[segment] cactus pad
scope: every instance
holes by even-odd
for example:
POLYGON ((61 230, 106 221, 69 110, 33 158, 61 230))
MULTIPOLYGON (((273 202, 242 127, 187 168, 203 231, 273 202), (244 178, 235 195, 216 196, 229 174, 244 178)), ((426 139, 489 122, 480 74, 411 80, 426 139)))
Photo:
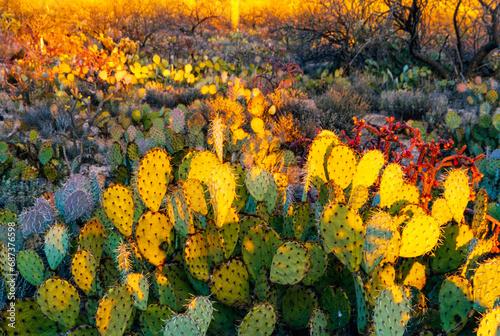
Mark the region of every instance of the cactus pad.
POLYGON ((487 309, 493 309, 495 302, 500 295, 500 257, 496 257, 485 262, 479 265, 473 277, 473 287, 474 309, 477 310, 484 311, 487 309))
POLYGON ((197 280, 205 282, 209 280, 209 271, 208 248, 207 242, 205 238, 202 233, 199 232, 192 235, 190 235, 186 242, 184 249, 184 253, 185 263, 191 275, 197 280))
POLYGON ((96 315, 95 314, 96 321, 96 325, 101 335, 106 336, 119 336, 123 335, 133 311, 133 298, 130 291, 126 285, 121 285, 116 287, 111 288, 99 303, 96 315))
POLYGON ((440 229, 439 224, 433 217, 426 215, 419 215, 412 218, 407 224, 403 230, 401 240, 400 253, 399 251, 400 256, 408 258, 420 256, 429 252, 437 245, 440 234, 440 229))
POLYGON ((50 268, 54 270, 58 267, 68 250, 69 244, 69 236, 67 230, 64 226, 56 224, 57 225, 52 226, 48 232, 45 237, 45 245, 44 249, 50 268))
POLYGON ((146 310, 141 314, 140 318, 141 330, 145 336, 155 336, 159 335, 161 331, 163 331, 165 323, 164 321, 166 321, 171 318, 174 314, 171 309, 166 306, 156 305, 158 304, 153 304, 148 306, 146 310))
POLYGON ((273 257, 278 249, 280 244, 280 239, 278 234, 272 229, 263 225, 259 225, 252 227, 245 237, 242 244, 242 249, 243 259, 247 267, 249 273, 254 281, 257 277, 259 270, 263 267, 270 267, 272 263, 273 257))
POLYGON ((396 285, 394 285, 382 291, 382 292, 378 298, 374 311, 374 319, 375 335, 403 335, 411 313, 411 306, 407 295, 403 288, 396 285))
POLYGON ((363 254, 363 267, 368 274, 372 273, 386 255, 390 244, 396 230, 396 228, 391 216, 387 212, 379 211, 374 214, 367 223, 363 254))
POLYGON ((328 178, 334 181, 340 188, 345 189, 353 180, 356 171, 357 161, 353 151, 348 146, 344 145, 337 145, 331 149, 331 151, 327 159, 327 166, 328 178))
POLYGON ((97 270, 97 261, 91 252, 85 250, 81 250, 74 254, 72 259, 71 270, 74 280, 78 287, 88 295, 96 290, 97 270))
POLYGON ((474 215, 473 220, 471 226, 474 232, 474 236, 479 239, 484 239, 488 231, 488 223, 486 219, 488 204, 488 197, 487 193, 485 189, 482 188, 476 193, 476 197, 474 203, 474 215))
POLYGON ((305 277, 310 265, 310 259, 308 249, 299 242, 291 241, 292 242, 287 242, 281 245, 276 252, 273 258, 270 273, 270 281, 284 285, 292 285, 298 283, 305 277))
POLYGON ((80 232, 78 239, 78 243, 81 249, 85 249, 92 253, 92 254, 98 261, 101 257, 103 252, 103 248, 105 241, 105 230, 101 223, 98 219, 94 218, 86 223, 80 232))
POLYGON ((177 336, 182 335, 199 336, 203 335, 199 327, 196 323, 191 317, 184 315, 176 315, 167 321, 164 329, 163 336, 177 336))
POLYGON ((268 304, 262 304, 252 308, 252 310, 246 315, 241 324, 237 335, 244 336, 251 336, 256 335, 269 336, 273 333, 275 324, 277 320, 276 314, 273 307, 268 304))
POLYGON ((389 207, 398 200, 398 192, 404 184, 402 167, 396 163, 390 163, 385 169, 382 175, 380 183, 380 207, 389 207))
POLYGON ((469 184, 469 180, 467 176, 466 172, 460 169, 452 169, 449 173, 444 182, 444 196, 451 211, 455 220, 459 223, 463 220, 463 214, 468 202, 471 193, 469 184))
POLYGON ((125 284, 129 286, 129 289, 132 293, 134 300, 134 305, 138 310, 146 311, 149 292, 149 284, 146 278, 143 274, 137 273, 132 273, 127 275, 125 282, 125 284))
POLYGON ((190 163, 190 167, 188 177, 190 179, 196 179, 202 182, 208 183, 209 178, 212 173, 220 164, 220 162, 215 154, 207 151, 203 151, 195 154, 190 163))
POLYGON ((299 285, 295 285, 287 288, 287 289, 283 295, 282 302, 282 317, 286 324, 293 329, 302 329, 306 328, 309 322, 309 317, 318 303, 314 293, 310 288, 305 288, 299 285))
POLYGON ((318 187, 327 181, 325 166, 325 158, 328 158, 327 154, 332 147, 333 146, 340 143, 338 137, 332 132, 324 130, 314 140, 311 145, 309 149, 307 160, 308 169, 307 176, 307 181, 313 184, 318 187))
POLYGON ((200 329, 202 334, 205 335, 213 318, 212 314, 214 310, 212 303, 208 297, 195 297, 188 303, 187 308, 186 315, 193 319, 200 329))
POLYGON ((47 279, 38 289, 37 296, 37 301, 43 313, 52 320, 69 328, 73 327, 79 314, 80 308, 80 298, 76 289, 68 282, 62 279, 56 278, 47 279))
POLYGON ((309 255, 311 263, 306 275, 302 281, 303 284, 308 285, 312 285, 316 281, 320 279, 325 273, 327 269, 328 263, 328 256, 325 252, 322 247, 319 243, 311 242, 307 242, 304 244, 308 250, 309 255))
POLYGON ((189 206, 191 210, 199 213, 204 216, 207 215, 208 210, 206 201, 205 199, 203 186, 199 180, 189 179, 184 182, 183 187, 183 191, 186 198, 189 206))
POLYGON ((166 192, 170 177, 171 169, 170 160, 167 154, 163 149, 155 148, 146 153, 146 155, 142 158, 137 175, 137 187, 140 197, 151 211, 158 211, 160 207, 163 198, 166 192))
POLYGON ((477 336, 491 336, 495 335, 498 336, 500 332, 500 308, 497 307, 484 314, 482 318, 479 323, 479 327, 477 331, 477 336))
POLYGON ((214 207, 216 223, 218 227, 222 227, 225 219, 231 207, 235 196, 236 180, 229 163, 218 166, 215 171, 213 171, 208 180, 208 185, 211 195, 212 203, 214 207))
POLYGON ((250 296, 248 274, 247 270, 242 262, 235 259, 233 259, 223 264, 213 272, 210 285, 212 294, 214 295, 217 300, 226 305, 231 306, 238 306, 246 304, 250 302, 250 296))
POLYGON ((18 253, 17 258, 17 267, 21 275, 30 283, 35 286, 38 286, 42 284, 44 280, 44 272, 45 270, 42 259, 40 257, 37 253, 31 250, 23 250, 18 253))
POLYGON ((245 179, 245 183, 250 194, 258 201, 263 201, 266 195, 270 185, 274 180, 273 176, 268 172, 258 166, 255 166, 247 173, 245 179))
POLYGON ((2 318, 0 321, 0 326, 6 331, 5 335, 25 335, 48 336, 58 335, 62 332, 66 332, 65 327, 64 329, 54 321, 46 317, 40 310, 40 308, 37 302, 30 299, 26 300, 19 299, 15 301, 15 316, 17 323, 15 324, 16 328, 14 329, 8 326, 12 322, 9 318, 11 313, 8 310, 4 309, 2 313, 2 318))
POLYGON ((137 246, 142 255, 152 264, 156 266, 163 264, 167 256, 167 252, 171 246, 173 237, 173 225, 165 214, 158 212, 147 212, 138 221, 135 234, 137 246))
POLYGON ((103 205, 108 217, 123 235, 128 236, 132 235, 132 229, 134 209, 134 204, 131 191, 124 186, 119 184, 115 184, 104 191, 103 200, 103 205))
POLYGON ((440 288, 439 295, 439 309, 443 332, 444 331, 448 333, 455 329, 458 325, 464 325, 468 319, 468 315, 472 309, 471 294, 471 287, 467 279, 457 276, 451 276, 446 278, 440 288))
POLYGON ((440 273, 446 273, 458 269, 463 263, 467 255, 468 241, 459 242, 464 239, 460 236, 465 233, 463 229, 470 231, 467 225, 460 225, 455 223, 444 228, 443 235, 444 237, 443 244, 439 246, 435 252, 430 264, 434 271, 440 273))
POLYGON ((350 320, 351 314, 351 308, 349 300, 344 290, 341 288, 333 289, 335 288, 330 285, 325 287, 321 293, 320 303, 322 308, 328 312, 332 328, 333 330, 342 328, 348 324, 350 320))
POLYGON ((332 252, 353 272, 357 271, 361 262, 364 239, 364 228, 362 220, 360 216, 345 205, 337 204, 331 204, 326 207, 320 219, 320 232, 326 251, 332 252))

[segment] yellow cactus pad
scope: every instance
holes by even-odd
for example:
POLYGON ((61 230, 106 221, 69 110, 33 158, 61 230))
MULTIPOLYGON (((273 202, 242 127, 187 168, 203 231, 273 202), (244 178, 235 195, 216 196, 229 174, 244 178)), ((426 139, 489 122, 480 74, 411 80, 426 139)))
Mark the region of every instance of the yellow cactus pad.
POLYGON ((420 215, 412 218, 403 229, 399 254, 402 257, 411 258, 420 256, 429 252, 437 245, 440 234, 440 227, 438 222, 433 217, 426 215, 420 215))
POLYGON ((142 255, 152 264, 158 267, 163 264, 167 256, 167 250, 171 245, 173 237, 173 224, 165 214, 160 212, 147 212, 138 220, 135 233, 137 246, 142 255))
POLYGON ((328 178, 331 179, 339 186, 343 189, 347 188, 351 183, 355 174, 357 165, 357 161, 353 151, 348 146, 344 145, 337 145, 331 149, 331 151, 327 160, 327 166, 328 178))
POLYGON ((190 209, 194 211, 199 213, 204 216, 208 213, 207 203, 205 199, 203 186, 199 180, 191 179, 187 179, 184 183, 182 187, 190 209))
POLYGON ((105 236, 105 230, 100 221, 96 218, 95 218, 88 221, 85 225, 80 232, 78 239, 78 244, 80 249, 86 249, 99 261, 102 255, 103 251, 103 247, 106 241, 105 236))
POLYGON ((142 158, 137 175, 137 187, 139 195, 149 209, 154 212, 159 210, 163 198, 166 193, 171 171, 170 159, 165 151, 159 148, 154 148, 146 153, 146 155, 142 158))
POLYGON ((220 165, 220 161, 218 159, 216 155, 208 151, 196 153, 191 162, 188 177, 190 179, 196 179, 207 184, 210 176, 215 169, 220 165))
POLYGON ((264 122, 261 118, 255 117, 254 117, 251 122, 251 126, 252 130, 256 133, 261 133, 264 129, 264 122))
POLYGON ((236 183, 236 178, 229 163, 220 166, 215 170, 214 170, 210 176, 208 184, 215 212, 216 224, 219 228, 223 226, 226 217, 235 197, 236 183))
POLYGON ((485 237, 488 232, 488 224, 486 219, 488 203, 488 197, 487 193, 485 189, 481 188, 477 193, 474 203, 474 214, 473 221, 471 226, 475 234, 475 238, 481 239, 485 238, 485 237))
POLYGON ((403 282, 405 286, 411 286, 416 288, 420 290, 422 290, 426 282, 426 266, 416 261, 415 261, 406 276, 403 282))
POLYGON ((495 302, 500 295, 500 257, 496 257, 485 262, 478 267, 473 277, 473 296, 475 304, 483 308, 483 310, 490 309, 494 307, 495 302))
POLYGON ((400 165, 396 163, 392 163, 387 166, 382 175, 380 185, 380 206, 385 208, 385 206, 389 207, 399 199, 398 194, 397 194, 403 185, 404 182, 403 177, 403 173, 402 169, 400 165))
POLYGON ((119 184, 115 184, 106 189, 103 196, 103 205, 106 213, 117 229, 125 236, 129 236, 132 234, 132 230, 134 207, 133 197, 131 191, 124 186, 119 184))
POLYGON ((384 259, 380 262, 380 266, 386 263, 393 263, 397 260, 399 256, 399 252, 401 244, 401 235, 399 231, 395 231, 393 236, 389 242, 387 250, 384 259))
POLYGON ((463 220, 463 214, 468 202, 471 192, 469 184, 469 180, 465 171, 460 169, 452 169, 449 173, 444 182, 444 196, 451 211, 455 220, 459 223, 463 220))
POLYGON ((485 314, 480 321, 477 333, 477 336, 487 336, 498 335, 500 332, 500 308, 494 308, 485 314))
POLYGON ((285 188, 287 187, 289 183, 288 180, 288 176, 285 174, 277 172, 278 173, 273 173, 273 176, 278 188, 285 188))
POLYGON ((374 302, 371 302, 374 306, 375 302, 372 298, 377 298, 381 291, 395 284, 395 280, 396 272, 393 265, 391 263, 387 263, 381 267, 377 267, 372 274, 372 281, 367 283, 368 291, 371 295, 368 297, 374 302))
POLYGON ((437 220, 440 225, 443 225, 447 223, 453 219, 453 214, 446 201, 444 198, 437 198, 434 202, 432 208, 432 217, 433 217, 437 220))
POLYGON ((361 185, 356 185, 351 192, 348 203, 348 206, 352 208, 353 210, 357 210, 361 208, 366 202, 368 199, 369 195, 369 191, 367 186, 361 185))
POLYGON ((362 185, 368 187, 374 184, 384 164, 384 157, 383 153, 379 150, 372 150, 365 153, 359 162, 354 176, 353 183, 353 189, 358 185, 362 185))
POLYGON ((396 201, 407 201, 412 204, 418 204, 419 202, 420 195, 418 187, 409 183, 404 182, 401 186, 399 190, 397 190, 394 196, 396 201))
POLYGON ((336 136, 333 132, 328 131, 324 131, 315 138, 310 147, 307 160, 308 166, 307 181, 312 183, 318 187, 327 181, 327 178, 325 168, 325 158, 328 151, 333 145, 340 143, 339 139, 336 136))

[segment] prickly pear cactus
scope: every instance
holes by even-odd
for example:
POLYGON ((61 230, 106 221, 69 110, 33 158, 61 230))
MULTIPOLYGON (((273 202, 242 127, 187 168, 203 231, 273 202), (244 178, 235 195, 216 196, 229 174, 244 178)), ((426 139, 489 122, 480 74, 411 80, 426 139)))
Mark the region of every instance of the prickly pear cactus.
POLYGON ((458 169, 452 169, 449 173, 444 182, 444 196, 456 222, 461 223, 463 218, 463 214, 468 202, 471 193, 469 184, 469 180, 465 171, 458 169))
POLYGON ((45 268, 42 260, 39 255, 35 252, 31 250, 23 250, 18 253, 17 258, 17 267, 21 275, 30 283, 35 286, 39 286, 43 283, 45 276, 45 268))
POLYGON ((199 327, 194 320, 190 317, 186 315, 176 315, 167 321, 165 327, 163 331, 163 336, 174 336, 183 335, 202 336, 203 334, 199 327))
POLYGON ((145 336, 156 336, 162 333, 165 325, 164 321, 168 320, 176 314, 168 307, 155 304, 150 304, 144 312, 142 312, 140 318, 141 330, 145 336))
POLYGON ((408 296, 403 288, 397 285, 393 285, 383 291, 378 298, 374 311, 374 327, 376 335, 402 335, 405 333, 406 325, 410 318, 411 312, 411 308, 408 296))
POLYGON ((497 307, 489 311, 485 314, 483 316, 479 323, 479 327, 477 332, 477 336, 482 336, 499 335, 500 331, 500 308, 497 307))
POLYGON ((57 268, 68 251, 69 243, 69 236, 66 228, 61 225, 57 224, 52 226, 48 232, 45 237, 45 245, 44 249, 47 260, 51 269, 55 270, 57 268))
POLYGON ((369 187, 374 184, 384 164, 384 157, 382 152, 378 150, 371 150, 364 153, 359 162, 357 166, 356 171, 353 178, 353 190, 358 186, 362 186, 369 187))
POLYGON ((310 259, 308 249, 300 243, 295 241, 291 241, 283 244, 278 248, 273 258, 270 273, 270 281, 283 285, 291 285, 299 283, 305 276, 310 265, 310 259))
POLYGON ((107 215, 111 220, 115 226, 124 236, 130 236, 132 233, 132 228, 134 209, 134 204, 131 191, 124 186, 119 184, 111 185, 104 193, 103 200, 103 205, 107 215))
POLYGON ((497 271, 500 269, 500 257, 496 257, 481 264, 477 268, 473 277, 473 289, 474 309, 483 312, 494 307, 495 302, 500 295, 500 272, 497 271))
POLYGON ((245 317, 242 322, 238 331, 238 335, 243 336, 249 336, 258 335, 269 336, 273 333, 275 324, 277 320, 277 317, 273 307, 268 304, 262 304, 252 308, 252 309, 245 317))
POLYGON ((88 295, 96 290, 97 280, 97 261, 91 252, 87 250, 83 249, 74 254, 72 260, 71 269, 74 281, 78 287, 88 295))
POLYGON ((166 261, 167 253, 172 246, 173 236, 173 225, 168 217, 164 214, 160 212, 148 212, 141 216, 137 224, 135 235, 138 249, 145 258, 152 264, 156 266, 161 265, 166 261))
POLYGON ((103 253, 103 249, 105 242, 105 230, 98 218, 94 218, 86 223, 80 232, 78 239, 78 244, 81 249, 85 249, 92 253, 92 254, 96 260, 100 259, 103 253))
POLYGON ((125 280, 125 284, 129 286, 129 290, 132 292, 134 300, 134 307, 144 312, 147 308, 147 306, 149 291, 149 284, 146 278, 143 274, 137 273, 131 273, 127 275, 125 280))
POLYGON ((187 308, 186 315, 192 318, 198 326, 202 334, 205 335, 213 318, 213 313, 214 309, 212 303, 208 297, 195 297, 188 303, 187 308))
POLYGON ((249 276, 247 270, 242 262, 235 259, 233 259, 223 264, 213 272, 211 279, 210 288, 211 292, 218 301, 229 306, 240 306, 250 302, 249 276))
POLYGON ((354 153, 348 146, 344 145, 335 145, 331 150, 327 160, 326 165, 328 176, 329 179, 333 180, 336 185, 343 189, 350 185, 353 180, 356 171, 357 161, 356 157, 354 153))
POLYGON ((427 253, 434 249, 438 242, 440 235, 440 228, 439 224, 432 216, 424 215, 419 215, 414 217, 407 223, 402 232, 401 242, 399 255, 406 258, 417 257, 427 253))
POLYGON ((95 314, 96 325, 101 335, 110 336, 122 336, 127 326, 127 323, 132 316, 134 299, 131 292, 126 285, 120 285, 110 289, 99 303, 96 315, 95 314))
POLYGON ((80 312, 80 298, 76 289, 68 282, 62 279, 56 278, 47 279, 38 289, 37 296, 37 301, 43 313, 52 320, 69 328, 73 327, 80 312))
POLYGON ((208 180, 208 186, 210 191, 212 202, 214 207, 216 223, 218 227, 222 227, 228 213, 235 197, 236 179, 229 162, 218 167, 213 171, 208 180))
POLYGON ((206 240, 202 233, 198 232, 190 236, 186 242, 184 250, 184 255, 185 263, 191 275, 197 280, 205 282, 209 280, 210 273, 209 272, 209 252, 206 240))
POLYGON ((472 299, 471 286, 467 279, 457 276, 451 276, 446 278, 440 288, 439 295, 439 309, 443 332, 444 331, 448 333, 467 322, 469 314, 473 306, 471 299, 472 299))
POLYGON ((362 266, 367 273, 372 273, 386 255, 390 244, 396 230, 396 227, 391 216, 386 212, 380 211, 373 214, 366 225, 366 232, 363 253, 363 261, 362 266))
POLYGON ((309 317, 312 313, 314 309, 318 304, 316 296, 313 290, 309 288, 306 288, 300 285, 295 285, 287 288, 282 299, 282 316, 287 325, 294 329, 302 329, 306 328, 309 322, 309 317))
POLYGON ((242 242, 242 251, 243 259, 250 275, 253 280, 256 280, 259 270, 263 267, 271 267, 273 258, 280 245, 280 239, 278 234, 272 229, 263 225, 259 225, 252 227, 242 242))
POLYGON ((165 151, 158 148, 154 148, 147 153, 141 160, 138 172, 137 173, 137 189, 141 198, 149 209, 154 212, 159 210, 163 198, 166 192, 169 181, 172 168, 170 163, 170 159, 165 151))

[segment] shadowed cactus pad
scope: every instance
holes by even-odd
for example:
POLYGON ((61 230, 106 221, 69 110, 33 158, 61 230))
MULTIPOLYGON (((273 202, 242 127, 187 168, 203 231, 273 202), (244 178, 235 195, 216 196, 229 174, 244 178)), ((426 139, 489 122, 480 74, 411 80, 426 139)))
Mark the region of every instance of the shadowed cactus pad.
POLYGON ((166 306, 163 306, 155 304, 152 304, 147 307, 146 311, 142 312, 140 318, 141 330, 145 336, 157 336, 163 331, 165 323, 164 321, 166 321, 171 318, 174 314, 171 309, 166 306))
POLYGON ((242 262, 235 259, 233 259, 223 264, 213 272, 210 285, 211 292, 217 300, 226 305, 231 306, 240 306, 250 302, 250 295, 248 274, 247 270, 242 262))
POLYGON ((38 289, 37 296, 37 301, 43 313, 54 321, 63 325, 69 328, 73 327, 79 314, 80 308, 80 298, 76 289, 65 280, 57 278, 47 279, 38 289))
POLYGON ((126 285, 121 285, 113 288, 112 287, 99 303, 99 307, 95 316, 96 320, 96 325, 101 335, 106 336, 122 336, 127 326, 128 321, 132 315, 134 301, 131 292, 126 285))
POLYGON ((294 329, 301 329, 306 328, 309 322, 309 317, 312 313, 314 309, 318 304, 317 299, 312 289, 303 287, 299 285, 295 285, 287 288, 286 292, 283 294, 282 305, 282 316, 287 325, 294 329))
POLYGON ((251 336, 256 335, 269 336, 273 333, 275 324, 277 320, 277 317, 273 307, 268 304, 263 304, 254 307, 245 317, 242 322, 239 329, 238 334, 240 336, 251 336))
POLYGON ((19 299, 15 301, 15 316, 17 321, 24 321, 21 323, 16 323, 16 328, 14 329, 7 325, 11 322, 8 318, 11 314, 5 309, 2 314, 2 318, 0 322, 3 329, 7 331, 6 335, 25 335, 48 336, 58 335, 62 332, 68 331, 63 327, 45 316, 42 312, 37 302, 31 299, 25 300, 19 299), (8 331, 12 331, 9 334, 8 331))
POLYGON ((310 259, 308 249, 300 243, 292 241, 294 242, 286 242, 279 247, 274 256, 272 262, 270 274, 270 281, 284 285, 291 285, 296 284, 304 278, 310 266, 310 259))
POLYGON ((129 287, 133 295, 134 301, 134 306, 138 309, 144 311, 147 309, 147 304, 149 292, 149 284, 146 278, 143 274, 137 273, 132 273, 127 275, 125 282, 129 287))
POLYGON ((21 275, 30 283, 35 286, 38 286, 42 284, 44 279, 45 275, 44 276, 45 268, 43 262, 39 255, 35 252, 31 250, 23 250, 18 253, 17 258, 17 267, 21 275))
POLYGON ((245 237, 242 244, 242 249, 243 259, 247 267, 249 273, 252 279, 256 280, 259 270, 263 267, 271 267, 273 258, 280 245, 280 239, 278 234, 272 229, 264 225, 259 225, 252 227, 245 237))
POLYGON ((132 229, 134 209, 134 204, 131 191, 126 188, 122 185, 116 184, 107 189, 104 193, 103 198, 103 205, 107 215, 111 220, 115 226, 124 235, 129 237, 132 233, 132 229))
POLYGON ((465 324, 468 319, 468 315, 472 309, 472 303, 471 298, 472 296, 470 283, 464 278, 457 276, 451 276, 446 278, 440 288, 439 295, 439 310, 443 331, 448 333, 455 329, 457 326, 465 324))

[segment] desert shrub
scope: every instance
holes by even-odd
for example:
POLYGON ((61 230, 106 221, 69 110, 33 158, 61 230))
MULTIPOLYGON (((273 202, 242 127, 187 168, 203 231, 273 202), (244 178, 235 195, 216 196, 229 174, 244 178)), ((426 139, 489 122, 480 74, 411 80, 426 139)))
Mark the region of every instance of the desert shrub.
POLYGON ((351 89, 344 88, 343 90, 337 91, 332 89, 322 95, 317 97, 315 101, 318 108, 321 112, 320 117, 322 129, 337 130, 335 131, 345 130, 348 135, 351 135, 351 130, 353 126, 352 119, 354 117, 361 117, 370 112, 371 108, 370 102, 361 94, 351 89))
POLYGON ((400 90, 398 91, 384 91, 381 95, 381 110, 385 112, 387 115, 392 116, 399 120, 425 120, 431 122, 437 121, 446 113, 448 105, 448 99, 445 94, 435 93, 427 94, 420 90, 416 90, 412 91, 408 90, 400 90))
POLYGON ((173 108, 177 106, 178 104, 189 105, 196 100, 202 98, 202 94, 201 94, 199 89, 191 88, 181 88, 175 89, 171 87, 163 88, 149 87, 146 92, 145 102, 154 107, 160 107, 173 108))

